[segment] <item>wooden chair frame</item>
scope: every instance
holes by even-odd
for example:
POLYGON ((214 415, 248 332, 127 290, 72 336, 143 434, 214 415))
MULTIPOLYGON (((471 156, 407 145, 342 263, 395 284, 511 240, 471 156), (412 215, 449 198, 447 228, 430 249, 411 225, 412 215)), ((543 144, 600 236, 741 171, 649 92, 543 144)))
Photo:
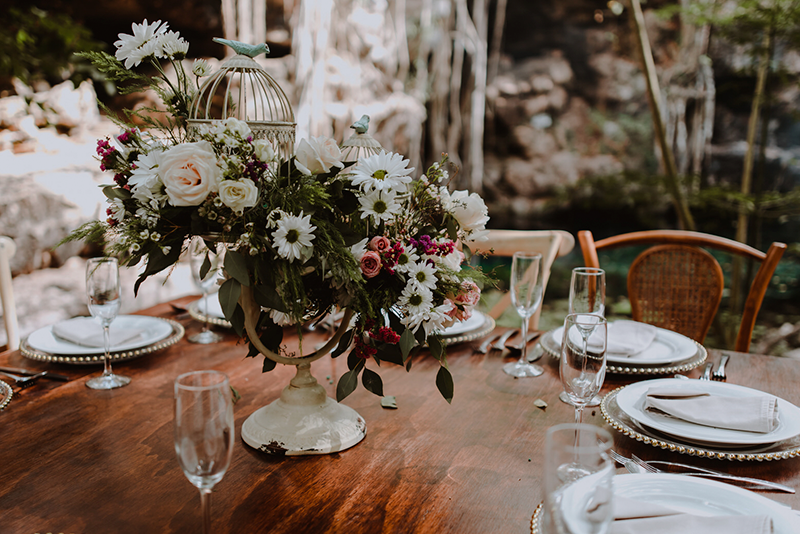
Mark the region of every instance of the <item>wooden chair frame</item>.
MULTIPOLYGON (((542 254, 544 263, 543 298, 545 293, 552 265, 556 258, 566 255, 574 248, 575 240, 571 233, 561 230, 489 230, 488 240, 477 244, 473 247, 480 252, 494 256, 511 257, 517 251, 537 252, 542 254)), ((489 315, 496 319, 500 316, 511 303, 510 293, 506 293, 490 310, 489 315)), ((537 329, 542 307, 540 306, 536 313, 531 317, 529 325, 531 330, 537 329)))
POLYGON ((677 230, 655 230, 628 233, 610 237, 595 242, 591 231, 580 231, 578 237, 586 266, 600 267, 597 250, 615 248, 625 246, 667 244, 680 244, 704 248, 710 248, 761 262, 753 280, 745 302, 734 350, 748 353, 755 322, 769 283, 780 260, 787 247, 785 243, 773 242, 766 253, 739 242, 718 236, 697 232, 677 230))

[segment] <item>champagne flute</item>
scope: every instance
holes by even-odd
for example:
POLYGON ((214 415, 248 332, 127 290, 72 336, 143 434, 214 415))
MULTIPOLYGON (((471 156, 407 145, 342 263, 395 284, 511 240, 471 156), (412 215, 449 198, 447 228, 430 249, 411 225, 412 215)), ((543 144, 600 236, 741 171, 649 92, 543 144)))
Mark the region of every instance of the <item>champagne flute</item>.
POLYGON ((527 340, 529 320, 535 313, 541 304, 543 291, 543 259, 541 253, 517 252, 513 255, 511 272, 510 289, 512 303, 522 320, 521 334, 523 339, 521 356, 518 361, 506 364, 503 368, 504 372, 515 377, 524 377, 539 376, 544 372, 541 366, 529 363, 527 359, 527 340))
POLYGON ((190 261, 193 279, 195 283, 203 292, 202 303, 202 308, 204 323, 202 331, 188 337, 188 341, 200 344, 213 344, 222 340, 223 336, 211 330, 209 324, 209 314, 208 299, 210 291, 218 281, 223 260, 217 250, 213 251, 209 250, 202 239, 197 238, 190 244, 190 261), (208 261, 208 271, 201 277, 201 270, 208 261))
POLYGON ((86 264, 86 289, 88 300, 88 307, 92 316, 99 321, 103 329, 104 357, 104 371, 101 376, 92 378, 86 382, 86 386, 92 389, 112 389, 125 386, 130 383, 130 377, 112 374, 110 360, 110 340, 109 327, 116 317, 119 311, 121 303, 120 296, 119 268, 117 259, 112 257, 91 258, 86 264))
POLYGON ((606 368, 607 324, 605 318, 592 314, 568 314, 565 320, 564 331, 559 369, 561 381, 570 400, 575 409, 575 423, 581 423, 583 409, 592 398, 599 392, 604 380, 606 368), (588 336, 584 337, 586 331, 588 336))
MULTIPOLYGON (((605 273, 603 269, 588 267, 573 268, 570 288, 569 305, 569 313, 589 313, 604 317, 605 305, 605 273)), ((559 398, 563 403, 572 404, 566 392, 560 392, 559 398)), ((601 399, 595 395, 586 406, 598 406, 601 399)), ((584 336, 588 341, 588 333, 581 331, 584 336)))
POLYGON ((615 467, 608 454, 613 442, 611 435, 604 429, 589 424, 561 424, 548 429, 545 439, 545 499, 543 522, 547 533, 572 534, 603 534, 609 531, 613 517, 613 479, 615 467))
POLYGON ((207 370, 190 372, 178 376, 174 383, 175 399, 174 407, 175 421, 174 446, 182 470, 191 483, 200 490, 204 534, 209 534, 211 530, 210 499, 212 488, 222 479, 230 464, 233 449, 234 423, 232 398, 227 375, 218 371, 207 370))

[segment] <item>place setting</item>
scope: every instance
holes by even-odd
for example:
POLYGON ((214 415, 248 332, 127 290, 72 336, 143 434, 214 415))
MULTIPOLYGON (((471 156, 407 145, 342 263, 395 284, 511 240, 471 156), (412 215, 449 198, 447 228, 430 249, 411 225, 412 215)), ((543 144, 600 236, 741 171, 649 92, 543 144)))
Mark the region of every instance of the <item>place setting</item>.
POLYGON ((63 364, 96 364, 106 362, 120 362, 152 353, 177 343, 184 336, 184 328, 178 322, 168 319, 142 315, 117 315, 120 306, 119 291, 119 270, 116 258, 94 258, 87 263, 87 295, 91 317, 77 317, 38 329, 21 342, 20 353, 28 359, 63 364))

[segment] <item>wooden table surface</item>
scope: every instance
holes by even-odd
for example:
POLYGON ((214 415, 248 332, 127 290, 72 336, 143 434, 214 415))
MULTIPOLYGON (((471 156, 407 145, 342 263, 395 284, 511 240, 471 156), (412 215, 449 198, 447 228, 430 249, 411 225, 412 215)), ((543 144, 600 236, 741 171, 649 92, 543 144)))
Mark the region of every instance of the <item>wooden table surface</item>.
MULTIPOLYGON (((378 398, 361 387, 344 401, 367 419, 367 436, 359 445, 338 454, 285 458, 269 456, 246 447, 238 435, 242 423, 254 410, 276 399, 293 374, 293 368, 282 366, 267 375, 260 372, 262 357, 245 359, 246 347, 229 334, 221 344, 201 346, 182 341, 166 350, 115 365, 115 370, 132 378, 130 386, 110 391, 93 391, 83 385, 88 375, 100 373, 101 367, 55 365, 27 360, 17 352, 0 353, 0 365, 52 370, 74 378, 66 383, 44 380, 15 394, 11 403, 0 415, 0 533, 185 533, 201 531, 199 492, 183 475, 173 449, 173 381, 181 372, 212 368, 226 372, 242 398, 234 407, 237 436, 231 466, 212 497, 213 528, 218 533, 487 533, 524 534, 530 531, 530 517, 543 496, 543 447, 546 428, 573 420, 573 409, 557 400, 561 387, 554 359, 544 356, 545 376, 517 380, 504 374, 501 367, 509 359, 495 352, 485 356, 473 351, 479 342, 449 348, 448 359, 456 387, 452 406, 441 398, 433 381, 439 364, 429 356, 416 359, 410 373, 389 364, 380 369, 386 395, 396 395, 398 410, 382 409, 378 398), (547 402, 546 410, 533 406, 536 398, 547 402)), ((793 360, 757 355, 734 354, 728 366, 729 382, 763 389, 800 406, 800 366, 793 360)), ((761 477, 800 488, 800 459, 755 463, 722 462, 679 455, 644 445, 615 432, 615 450, 652 459, 669 459, 724 469, 736 474, 761 477)), ((345 358, 325 358, 311 365, 313 374, 335 397, 333 383, 346 368, 345 358)), ((763 493, 769 497, 800 509, 799 495, 763 493)), ((583 421, 606 427, 598 409, 588 408, 583 421)), ((174 308, 164 303, 145 313, 176 318, 174 308)), ((632 381, 608 375, 603 393, 632 381)), ((201 328, 195 321, 182 317, 188 336, 201 328)), ((711 350, 710 359, 717 362, 720 353, 711 350)), ((306 344, 319 339, 309 333, 306 344)))

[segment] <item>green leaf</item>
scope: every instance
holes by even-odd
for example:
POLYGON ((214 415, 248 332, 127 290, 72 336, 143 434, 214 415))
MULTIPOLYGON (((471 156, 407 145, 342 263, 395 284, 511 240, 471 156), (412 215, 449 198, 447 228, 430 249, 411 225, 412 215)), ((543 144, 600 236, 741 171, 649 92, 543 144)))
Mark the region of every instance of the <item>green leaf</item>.
POLYGON ((225 270, 230 276, 238 281, 242 285, 249 287, 250 285, 250 279, 245 258, 238 251, 228 250, 225 255, 224 266, 225 270))
POLYGON ((375 356, 377 363, 380 364, 380 361, 385 361, 402 366, 405 362, 399 347, 396 345, 382 343, 377 347, 378 351, 375 356))
POLYGON ((359 364, 365 360, 359 356, 355 354, 351 351, 348 355, 347 359, 348 369, 352 370, 356 368, 359 364))
POLYGON ((381 407, 389 409, 397 409, 398 407, 396 401, 396 396, 386 396, 381 399, 381 407))
POLYGON ((206 251, 204 258, 204 260, 200 267, 199 272, 199 276, 201 280, 205 279, 209 271, 210 271, 211 265, 210 259, 208 254, 206 251))
POLYGON ((171 240, 170 244, 171 248, 169 253, 165 255, 159 248, 156 248, 148 254, 146 269, 138 278, 134 285, 134 292, 137 296, 139 287, 144 280, 153 275, 176 263, 180 256, 183 239, 182 237, 178 240, 171 240))
POLYGON ((237 305, 233 315, 231 321, 232 326, 239 337, 243 337, 245 330, 245 317, 244 312, 241 306, 237 304, 237 305))
POLYGON ((264 356, 264 361, 262 365, 262 373, 264 373, 272 371, 276 366, 276 362, 268 357, 264 356))
POLYGON ((454 385, 452 376, 448 369, 442 366, 437 373, 436 382, 437 387, 442 396, 448 403, 452 402, 454 390, 454 385))
POLYGON ((357 386, 358 380, 358 370, 351 370, 342 375, 337 385, 337 401, 340 402, 353 392, 357 386))
POLYGON ((414 336, 416 340, 418 345, 424 345, 426 341, 426 334, 424 328, 421 327, 420 326, 414 334, 414 336))
POLYGON ((332 353, 330 357, 335 358, 339 356, 346 351, 352 342, 355 333, 355 329, 350 329, 343 335, 339 342, 336 349, 332 353))
POLYGON ((110 200, 118 199, 122 200, 126 200, 132 198, 132 194, 127 190, 116 187, 117 186, 107 185, 102 188, 104 195, 110 200))
POLYGON ((374 394, 379 396, 383 396, 383 386, 381 378, 377 373, 367 368, 364 368, 362 379, 362 383, 366 389, 374 394))
POLYGON ((274 352, 279 352, 283 336, 283 328, 271 321, 270 323, 260 337, 261 342, 265 347, 274 352))
POLYGON ((412 333, 411 330, 406 328, 400 336, 399 347, 400 348, 404 364, 412 348, 415 346, 416 342, 412 333))
POLYGON ((444 352, 444 346, 441 341, 438 335, 432 335, 427 338, 428 343, 431 353, 437 360, 441 360, 442 356, 444 352))
POLYGON ((254 299, 260 306, 276 310, 284 313, 288 312, 276 290, 272 287, 264 285, 256 285, 254 288, 254 299))
POLYGON ((220 288, 218 294, 219 300, 223 313, 228 321, 232 321, 241 292, 241 285, 237 280, 230 278, 223 283, 220 288))
POLYGON ((462 252, 464 253, 465 257, 465 261, 469 262, 473 255, 473 253, 471 249, 468 245, 462 243, 462 252))
POLYGON ((449 215, 446 219, 446 224, 448 236, 454 242, 458 240, 457 230, 455 218, 449 215))

